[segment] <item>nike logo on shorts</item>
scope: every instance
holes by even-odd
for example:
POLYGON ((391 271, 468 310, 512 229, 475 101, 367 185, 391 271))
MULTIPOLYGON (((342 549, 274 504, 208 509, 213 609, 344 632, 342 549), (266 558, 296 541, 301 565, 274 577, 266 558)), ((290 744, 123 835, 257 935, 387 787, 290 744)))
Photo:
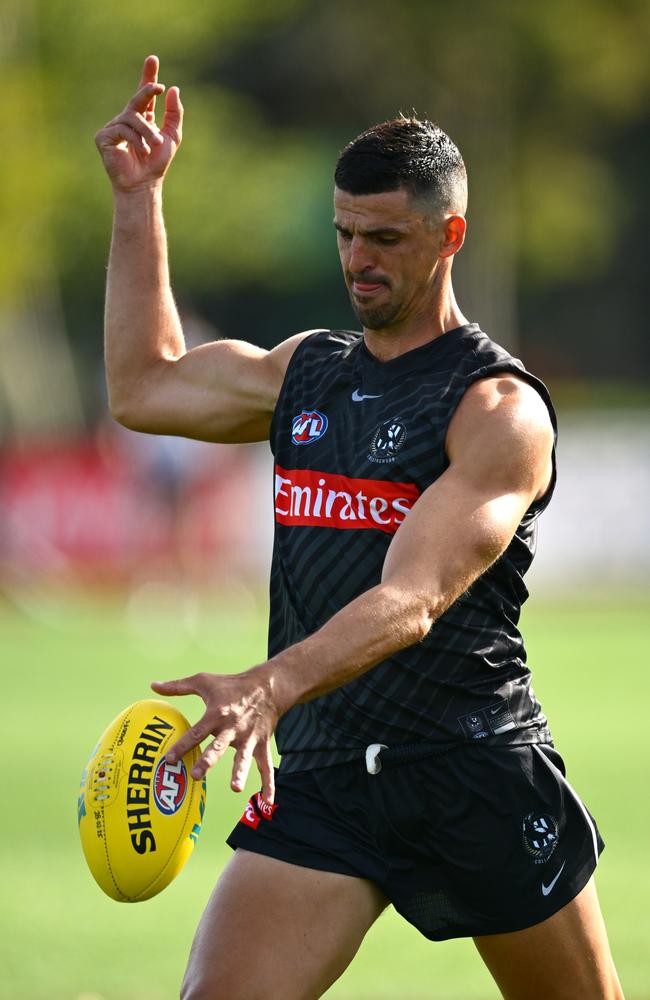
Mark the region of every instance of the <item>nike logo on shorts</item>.
POLYGON ((566 858, 565 860, 557 873, 550 883, 546 886, 543 882, 541 888, 543 896, 548 896, 554 887, 561 875, 566 863, 566 858))
POLYGON ((361 394, 356 388, 352 394, 352 401, 357 402, 362 401, 366 399, 372 399, 381 398, 382 394, 375 395, 367 394, 361 394))

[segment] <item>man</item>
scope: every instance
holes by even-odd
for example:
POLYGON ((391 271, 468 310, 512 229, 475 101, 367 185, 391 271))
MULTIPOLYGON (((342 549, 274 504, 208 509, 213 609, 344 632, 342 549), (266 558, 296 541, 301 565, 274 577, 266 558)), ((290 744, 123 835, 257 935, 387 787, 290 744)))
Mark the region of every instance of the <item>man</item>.
POLYGON ((206 674, 152 685, 162 695, 200 694, 207 711, 169 753, 172 760, 209 738, 193 774, 201 776, 232 746, 235 750, 231 787, 241 791, 254 759, 263 783, 228 842, 236 848, 199 925, 183 987, 183 997, 240 1000, 320 997, 349 964, 369 927, 390 902, 431 940, 470 935, 505 997, 526 1000, 622 998, 591 878, 602 844, 590 815, 570 787, 534 694, 516 621, 526 593, 522 578, 532 559, 536 521, 554 486, 554 414, 544 386, 463 316, 453 296, 450 266, 465 237, 466 177, 459 151, 436 125, 402 118, 373 128, 346 147, 336 167, 335 224, 343 273, 363 334, 323 330, 299 334, 267 352, 242 342, 220 341, 186 352, 170 287, 161 200, 162 180, 181 140, 182 109, 177 87, 167 91, 162 129, 154 123, 158 60, 146 59, 140 88, 122 112, 96 136, 116 197, 106 305, 107 368, 112 413, 129 428, 220 441, 270 440, 276 463, 276 534, 271 587, 270 660, 236 676, 206 674), (269 743, 275 729, 282 760, 276 788, 269 743))

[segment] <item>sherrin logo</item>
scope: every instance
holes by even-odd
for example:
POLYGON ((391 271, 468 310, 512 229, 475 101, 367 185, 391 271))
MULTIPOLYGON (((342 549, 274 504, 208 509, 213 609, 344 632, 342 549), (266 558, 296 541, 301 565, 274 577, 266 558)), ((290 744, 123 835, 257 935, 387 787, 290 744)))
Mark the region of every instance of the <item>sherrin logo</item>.
POLYGON ((415 484, 355 478, 312 470, 286 470, 276 465, 275 474, 275 514, 277 523, 293 526, 312 526, 345 529, 372 528, 394 534, 420 495, 420 491, 415 484))
POLYGON ((163 814, 169 816, 175 814, 180 808, 184 800, 188 785, 187 772, 182 759, 172 765, 162 758, 156 768, 153 783, 154 801, 159 811, 163 814))
POLYGON ((328 425, 328 419, 326 415, 317 410, 304 410, 292 419, 292 442, 297 445, 307 445, 315 442, 321 439, 327 431, 328 425))

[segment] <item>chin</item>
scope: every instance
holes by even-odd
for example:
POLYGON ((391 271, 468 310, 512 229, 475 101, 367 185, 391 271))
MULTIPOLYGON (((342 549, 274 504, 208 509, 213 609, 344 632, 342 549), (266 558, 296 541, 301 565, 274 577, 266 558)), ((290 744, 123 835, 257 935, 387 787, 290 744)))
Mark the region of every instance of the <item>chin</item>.
POLYGON ((398 310, 394 308, 373 308, 361 307, 353 301, 353 308, 359 322, 367 329, 372 330, 380 330, 385 329, 391 325, 396 319, 398 314, 398 310))

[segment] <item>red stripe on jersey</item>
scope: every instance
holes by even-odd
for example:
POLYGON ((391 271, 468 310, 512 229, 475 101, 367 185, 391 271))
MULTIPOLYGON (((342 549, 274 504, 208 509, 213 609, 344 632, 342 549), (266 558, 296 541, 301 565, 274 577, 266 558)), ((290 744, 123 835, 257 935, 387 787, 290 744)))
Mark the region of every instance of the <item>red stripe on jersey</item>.
POLYGON ((283 525, 328 527, 342 529, 377 529, 391 534, 395 532, 420 495, 419 489, 413 484, 356 478, 312 470, 286 470, 276 465, 275 472, 275 520, 283 525))

